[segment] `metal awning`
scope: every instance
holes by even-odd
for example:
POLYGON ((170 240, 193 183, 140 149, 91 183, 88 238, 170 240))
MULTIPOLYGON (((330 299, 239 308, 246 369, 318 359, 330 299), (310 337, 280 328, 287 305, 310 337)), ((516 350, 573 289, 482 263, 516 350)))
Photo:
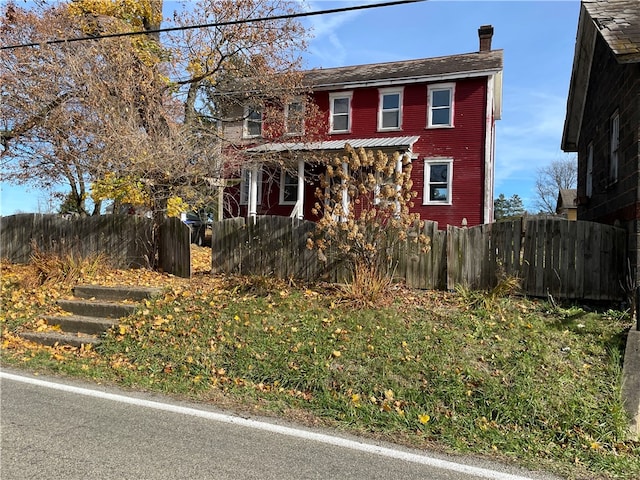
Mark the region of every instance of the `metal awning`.
POLYGON ((251 153, 268 153, 298 151, 332 151, 343 150, 346 144, 350 145, 354 148, 386 148, 405 149, 410 150, 415 142, 421 138, 418 136, 406 136, 402 137, 388 137, 374 138, 334 140, 314 142, 297 142, 269 143, 253 147, 247 149, 246 152, 251 153))

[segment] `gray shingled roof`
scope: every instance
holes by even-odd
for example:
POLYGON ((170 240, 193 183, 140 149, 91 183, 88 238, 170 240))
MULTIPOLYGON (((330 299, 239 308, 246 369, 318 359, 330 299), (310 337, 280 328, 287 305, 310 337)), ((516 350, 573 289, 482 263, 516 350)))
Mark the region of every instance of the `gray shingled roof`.
POLYGON ((557 201, 556 213, 560 213, 561 208, 575 208, 577 205, 577 189, 560 189, 557 201))
POLYGON ((600 33, 620 62, 629 63, 640 61, 640 0, 613 0, 584 1, 583 4, 600 33))
POLYGON ((403 61, 311 70, 304 72, 306 84, 317 90, 324 88, 333 88, 340 86, 368 85, 382 82, 386 84, 401 83, 407 83, 443 77, 448 78, 461 78, 485 75, 500 72, 503 68, 503 50, 492 50, 481 52, 403 61))
POLYGON ((402 137, 369 138, 365 139, 350 139, 310 142, 269 143, 247 149, 246 151, 252 153, 280 152, 285 151, 307 151, 330 150, 342 150, 347 143, 354 148, 378 148, 399 147, 411 148, 414 143, 419 139, 419 136, 406 136, 402 137))
POLYGON ((590 76, 594 51, 595 37, 601 35, 620 63, 640 63, 640 0, 586 0, 581 3, 580 15, 567 104, 567 110, 561 144, 563 150, 567 152, 576 152, 578 147, 578 141, 582 124, 582 117, 590 76))

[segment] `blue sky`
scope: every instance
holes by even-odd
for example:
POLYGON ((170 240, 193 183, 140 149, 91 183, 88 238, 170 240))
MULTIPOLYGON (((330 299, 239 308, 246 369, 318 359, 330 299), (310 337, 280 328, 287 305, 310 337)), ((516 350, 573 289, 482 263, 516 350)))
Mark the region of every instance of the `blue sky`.
MULTIPOLYGON (((493 49, 504 49, 503 116, 497 124, 496 149, 496 177, 495 196, 503 192, 507 197, 517 193, 523 200, 526 208, 533 210, 535 196, 534 183, 538 169, 566 156, 560 147, 580 6, 578 0, 532 1, 517 0, 485 1, 432 0, 424 2, 312 17, 303 21, 313 29, 314 38, 310 43, 305 67, 331 67, 404 60, 478 51, 477 27, 486 24, 494 25, 493 49)), ((0 194, 0 214, 7 215, 19 212, 47 212, 51 207, 46 192, 3 184, 0 194)), ((382 2, 363 0, 306 0, 309 11, 382 2)))

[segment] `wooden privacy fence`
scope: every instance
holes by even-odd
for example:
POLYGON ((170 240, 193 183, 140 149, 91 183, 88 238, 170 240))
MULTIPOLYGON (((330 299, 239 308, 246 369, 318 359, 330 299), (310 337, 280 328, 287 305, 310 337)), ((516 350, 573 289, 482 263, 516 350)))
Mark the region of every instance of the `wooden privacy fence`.
MULTIPOLYGON (((557 298, 591 300, 618 300, 625 296, 621 286, 626 270, 626 233, 623 229, 587 222, 570 222, 563 219, 519 219, 514 221, 496 223, 469 228, 449 227, 445 230, 438 230, 436 222, 425 222, 423 233, 431 239, 429 252, 423 252, 419 245, 410 241, 400 244, 394 253, 395 261, 395 278, 412 287, 426 289, 453 289, 458 284, 480 290, 493 288, 503 276, 513 276, 521 279, 523 294, 545 297, 550 294, 557 298)), ((331 280, 339 277, 334 266, 323 265, 318 259, 316 252, 306 248, 306 241, 315 224, 285 217, 259 217, 247 220, 240 218, 226 220, 214 224, 212 236, 212 272, 217 273, 268 275, 312 281, 322 277, 331 280)))
POLYGON ((612 226, 582 221, 568 221, 564 219, 534 218, 479 226, 467 229, 447 227, 447 285, 449 289, 460 283, 471 288, 485 289, 493 287, 501 276, 515 276, 521 279, 523 292, 532 296, 544 296, 551 295, 557 298, 591 300, 619 300, 625 296, 622 286, 625 282, 626 269, 626 230, 612 226))
POLYGON ((309 281, 319 279, 325 267, 317 260, 317 253, 308 249, 306 245, 308 235, 316 227, 313 222, 278 216, 262 216, 255 219, 234 218, 214 223, 212 231, 212 273, 224 273, 254 275, 272 275, 282 278, 295 278, 309 281))
MULTIPOLYGON (((153 248, 153 225, 150 219, 133 215, 108 215, 85 217, 67 217, 50 214, 19 214, 0 218, 0 257, 15 263, 29 263, 32 255, 32 241, 41 252, 61 255, 72 254, 82 257, 104 253, 115 268, 144 267, 149 266, 153 248)), ((168 218, 161 227, 159 249, 159 266, 163 271, 183 277, 189 277, 191 273, 189 227, 176 218, 168 218)))

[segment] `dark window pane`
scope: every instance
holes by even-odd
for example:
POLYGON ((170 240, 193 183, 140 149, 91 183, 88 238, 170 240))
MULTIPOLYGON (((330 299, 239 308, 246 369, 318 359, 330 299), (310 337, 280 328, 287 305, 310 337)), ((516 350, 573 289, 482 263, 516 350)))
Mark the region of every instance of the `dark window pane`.
POLYGON ((285 175, 283 189, 283 202, 294 202, 297 200, 298 186, 298 180, 297 176, 292 176, 289 172, 285 172, 285 175))
POLYGON ((450 90, 437 90, 432 92, 432 107, 437 107, 450 106, 450 90))
POLYGON ((333 130, 338 131, 343 131, 348 130, 348 116, 346 115, 340 115, 338 116, 334 116, 333 123, 333 130))
POLYGON ((395 109, 399 108, 399 98, 400 98, 399 94, 390 94, 388 95, 384 95, 383 98, 383 109, 395 109))
POLYGON ((261 125, 259 122, 249 121, 247 126, 248 134, 253 136, 257 136, 261 134, 261 125))
POLYGON ((450 125, 450 112, 449 108, 445 108, 432 111, 432 125, 450 125))
POLYGON ((430 170, 430 182, 447 182, 448 172, 448 165, 444 164, 439 164, 441 165, 435 164, 437 165, 431 165, 430 170))
POLYGON ((292 202, 297 201, 297 186, 287 186, 284 191, 283 196, 283 200, 286 202, 292 202))
POLYGON ((347 98, 337 98, 339 99, 334 99, 334 114, 344 113, 348 113, 349 109, 349 99, 347 98))
POLYGON ((383 112, 382 117, 382 128, 388 128, 399 127, 399 112, 395 111, 393 112, 383 112))

